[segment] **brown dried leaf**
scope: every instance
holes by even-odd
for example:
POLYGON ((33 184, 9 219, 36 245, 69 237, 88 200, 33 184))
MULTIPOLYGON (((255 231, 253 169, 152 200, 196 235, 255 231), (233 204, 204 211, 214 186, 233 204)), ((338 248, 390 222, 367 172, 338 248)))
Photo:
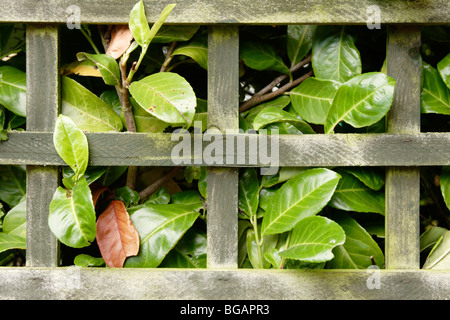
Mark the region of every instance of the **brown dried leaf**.
POLYGON ((61 74, 67 76, 73 74, 83 76, 87 76, 102 77, 102 76, 100 72, 93 62, 86 60, 84 61, 75 61, 69 64, 65 65, 61 68, 61 74))
POLYGON ((118 200, 113 200, 105 210, 99 217, 97 221, 97 242, 102 256, 106 264, 110 267, 123 267, 125 259, 129 256, 133 256, 138 254, 140 241, 138 233, 133 224, 123 202, 118 200))
POLYGON ((128 27, 128 25, 116 25, 112 27, 111 36, 108 48, 106 54, 110 55, 115 59, 117 59, 123 55, 130 46, 133 39, 131 32, 128 27))
POLYGON ((103 186, 100 184, 93 182, 90 186, 91 191, 93 200, 94 208, 96 205, 97 201, 102 193, 106 191, 110 191, 108 187, 103 186))

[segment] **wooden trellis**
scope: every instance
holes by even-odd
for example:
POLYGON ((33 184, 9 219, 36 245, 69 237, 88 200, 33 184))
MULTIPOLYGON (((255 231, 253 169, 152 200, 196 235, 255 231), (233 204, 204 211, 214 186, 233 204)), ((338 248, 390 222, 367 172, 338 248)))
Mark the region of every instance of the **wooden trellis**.
MULTIPOLYGON (((0 299, 350 299, 355 298, 378 299, 442 299, 450 297, 450 271, 431 271, 419 270, 419 216, 420 166, 450 165, 450 133, 420 133, 421 47, 420 25, 450 24, 450 4, 449 0, 386 1, 356 0, 242 0, 238 1, 224 0, 144 0, 149 22, 155 21, 166 4, 176 2, 177 6, 167 20, 167 24, 200 24, 209 26, 208 63, 208 127, 214 126, 221 131, 238 128, 239 25, 322 24, 367 24, 367 7, 376 4, 380 9, 381 24, 388 25, 387 54, 387 73, 396 80, 394 101, 387 118, 387 134, 348 134, 280 136, 280 166, 386 166, 386 269, 380 271, 380 289, 369 288, 366 280, 372 275, 365 270, 254 270, 237 268, 238 239, 237 235, 238 167, 251 164, 211 165, 208 169, 208 218, 207 233, 208 249, 206 269, 123 269, 60 267, 58 242, 49 229, 47 219, 49 203, 60 180, 59 167, 64 164, 53 147, 52 134, 60 106, 59 54, 59 28, 64 27, 71 13, 67 9, 73 5, 79 9, 82 24, 117 24, 128 23, 130 10, 137 0, 2 0, 0 23, 26 22, 27 131, 10 133, 8 141, 0 142, 0 165, 27 165, 27 232, 26 267, 0 267, 0 299)), ((172 142, 169 134, 89 133, 90 165, 110 165, 173 166, 171 158, 172 142), (120 155, 116 151, 117 145, 124 147, 120 155)))

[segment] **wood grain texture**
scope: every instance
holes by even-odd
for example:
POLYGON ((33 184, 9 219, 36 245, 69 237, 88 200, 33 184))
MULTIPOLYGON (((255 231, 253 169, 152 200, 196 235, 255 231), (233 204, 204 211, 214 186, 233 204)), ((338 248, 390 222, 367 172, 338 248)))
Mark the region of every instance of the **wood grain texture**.
MULTIPOLYGON (((404 269, 409 268, 416 269, 420 268, 420 245, 419 241, 420 233, 420 169, 416 167, 392 168, 386 168, 386 243, 385 247, 386 267, 404 269)), ((420 52, 421 40, 420 27, 396 26, 390 26, 388 34, 387 55, 387 65, 388 75, 396 79, 396 84, 393 103, 387 117, 387 131, 394 133, 420 133, 420 108, 421 74, 422 61, 420 52)))
MULTIPOLYGON (((239 32, 238 27, 230 26, 231 27, 215 26, 209 28, 208 45, 208 115, 207 119, 208 129, 214 129, 223 132, 230 129, 238 129, 238 118, 239 98, 238 94, 239 74, 239 32)), ((207 268, 238 268, 238 168, 209 167, 207 171, 207 208, 208 212, 207 227, 207 268)))
MULTIPOLYGON (((304 166, 308 167, 321 166, 327 167, 340 166, 431 166, 450 165, 450 133, 422 133, 418 134, 369 134, 365 135, 349 134, 317 135, 279 135, 279 166, 304 166)), ((100 166, 114 165, 167 166, 175 166, 174 160, 185 161, 187 165, 229 167, 262 166, 261 162, 252 163, 248 157, 250 135, 244 134, 234 134, 225 137, 221 164, 207 163, 203 160, 199 161, 192 156, 182 157, 172 157, 172 149, 180 142, 171 140, 171 134, 87 133, 90 153, 90 160, 89 165, 100 166), (232 153, 226 150, 226 137, 236 140, 241 139, 245 142, 245 148, 237 150, 232 153), (122 146, 120 152, 116 152, 118 145, 122 146), (238 157, 244 161, 238 163, 238 157)), ((29 165, 65 165, 62 160, 55 151, 52 140, 52 133, 38 132, 11 132, 7 141, 0 142, 0 164, 29 165)), ((212 141, 202 141, 201 150, 205 149, 212 141)), ((190 137, 192 147, 194 138, 190 137)))
MULTIPOLYGON (((27 131, 53 131, 60 104, 59 59, 59 47, 58 26, 43 26, 28 25, 26 31, 27 67, 27 131)), ((59 183, 59 171, 57 167, 47 167, 27 166, 27 239, 26 262, 28 266, 58 266, 58 242, 48 227, 48 219, 49 207, 53 194, 59 183)))
MULTIPOLYGON (((67 300, 96 299, 109 300, 152 300, 217 300, 337 300, 354 299, 386 300, 447 299, 450 295, 450 271, 375 270, 375 272, 364 270, 265 270, 242 269, 238 270, 182 269, 174 269, 84 268, 75 267, 45 268, 13 268, 3 267, 0 274, 0 299, 28 299, 47 300, 52 299, 67 300), (369 284, 379 284, 378 288, 369 284)), ((174 311, 178 314, 179 310, 168 309, 166 315, 174 311)))
MULTIPOLYGON (((450 19, 450 3, 446 0, 423 0, 409 1, 387 0, 380 1, 364 0, 310 0, 292 1, 284 0, 280 1, 272 0, 259 1, 245 0, 236 1, 230 0, 179 0, 176 7, 168 18, 166 23, 207 24, 343 24, 366 24, 369 17, 368 7, 375 4, 380 8, 380 15, 381 23, 409 23, 446 24, 450 19)), ((3 0, 0 15, 0 22, 27 22, 66 23, 74 13, 70 8, 75 5, 80 11, 81 23, 104 24, 129 23, 129 13, 136 2, 136 0, 36 0, 3 0)), ((164 7, 174 1, 168 0, 144 0, 146 11, 149 22, 154 22, 164 7)))

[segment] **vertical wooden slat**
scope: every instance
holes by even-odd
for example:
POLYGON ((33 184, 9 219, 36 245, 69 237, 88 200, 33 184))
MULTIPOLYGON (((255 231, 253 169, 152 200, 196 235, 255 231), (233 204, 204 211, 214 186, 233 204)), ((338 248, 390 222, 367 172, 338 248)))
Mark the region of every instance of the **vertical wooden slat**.
MULTIPOLYGON (((27 25, 26 34, 27 63, 26 67, 27 83, 27 131, 53 131, 60 104, 59 54, 58 26, 27 25)), ((38 267, 44 266, 49 267, 54 267, 58 265, 58 242, 48 227, 48 219, 49 205, 54 192, 58 186, 59 176, 57 167, 27 166, 27 241, 26 260, 27 266, 38 267)))
MULTIPOLYGON (((238 130, 238 116, 239 98, 238 94, 239 76, 238 64, 239 54, 239 38, 238 27, 213 26, 209 31, 208 56, 208 128, 215 128, 224 133, 228 130, 238 130)), ((208 249, 207 264, 208 268, 236 268, 238 257, 238 220, 238 168, 215 168, 209 167, 207 177, 207 204, 208 208, 207 229, 207 237, 208 249)))
MULTIPOLYGON (((420 267, 419 245, 420 173, 420 168, 400 167, 402 168, 386 168, 386 268, 395 269, 415 269, 420 267)), ((421 40, 419 27, 411 26, 390 26, 388 34, 387 61, 388 75, 396 79, 396 84, 393 104, 387 118, 387 130, 391 133, 420 133, 420 102, 421 80, 421 59, 420 50, 421 40)))

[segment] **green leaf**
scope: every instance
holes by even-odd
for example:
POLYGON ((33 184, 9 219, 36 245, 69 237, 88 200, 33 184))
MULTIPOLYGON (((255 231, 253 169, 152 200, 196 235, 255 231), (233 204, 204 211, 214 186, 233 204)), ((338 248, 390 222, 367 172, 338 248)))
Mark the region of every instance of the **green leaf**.
POLYGON ((171 203, 176 204, 182 204, 188 206, 190 206, 193 210, 198 211, 204 208, 204 205, 202 200, 199 195, 199 193, 195 190, 184 190, 186 191, 181 191, 176 193, 171 196, 171 203))
POLYGON ((363 167, 347 167, 342 169, 343 170, 351 174, 357 178, 362 182, 368 187, 376 191, 378 191, 383 187, 385 183, 384 176, 384 170, 378 170, 373 168, 363 167))
POLYGON ((147 45, 149 44, 148 40, 150 35, 150 28, 146 17, 145 12, 144 4, 142 0, 140 0, 133 8, 130 13, 129 28, 136 42, 141 46, 147 45))
POLYGON ((3 232, 10 234, 17 235, 26 238, 26 232, 27 234, 26 225, 27 218, 26 201, 26 197, 24 197, 21 202, 11 209, 6 215, 3 219, 3 232))
POLYGON ((105 261, 100 257, 94 257, 87 254, 78 254, 74 259, 74 265, 80 267, 101 267, 105 266, 105 261))
POLYGON ((271 264, 269 261, 264 258, 264 255, 269 252, 276 247, 279 238, 278 234, 269 235, 265 235, 263 239, 261 250, 260 253, 256 241, 255 232, 253 228, 249 228, 247 232, 246 238, 247 242, 247 250, 248 256, 253 268, 258 269, 266 269, 270 268, 271 264))
POLYGON ((372 265, 372 258, 378 267, 382 268, 384 264, 384 256, 380 248, 369 233, 352 218, 348 214, 340 213, 332 216, 331 218, 342 227, 346 235, 344 244, 338 246, 333 249, 334 259, 328 262, 327 267, 335 269, 363 269, 372 265))
POLYGON ((339 122, 343 121, 354 127, 358 128, 371 125, 383 118, 390 109, 393 99, 395 80, 382 73, 376 72, 372 72, 356 76, 342 85, 338 88, 327 116, 325 123, 325 133, 332 133, 339 122))
POLYGON ((280 233, 291 230, 299 221, 307 217, 317 214, 328 202, 331 198, 341 176, 336 173, 328 169, 320 168, 307 170, 300 173, 289 180, 278 190, 267 210, 263 219, 262 228, 262 233, 267 234, 280 233))
POLYGON ((446 270, 450 269, 450 231, 446 231, 435 245, 430 253, 427 258, 423 266, 423 269, 446 270))
POLYGON ((342 178, 339 182, 332 198, 329 203, 330 206, 338 209, 347 211, 366 212, 378 213, 384 215, 385 213, 385 192, 375 191, 369 188, 353 175, 340 171, 342 178))
POLYGON ((254 69, 259 71, 263 71, 267 70, 276 71, 289 75, 290 71, 281 58, 277 54, 274 48, 266 42, 260 41, 247 40, 249 41, 243 41, 240 45, 240 57, 249 68, 254 69))
POLYGON ((129 97, 131 103, 133 108, 133 114, 135 121, 137 132, 151 132, 155 133, 159 132, 163 132, 170 124, 163 121, 154 116, 148 112, 141 106, 137 103, 133 97, 129 97))
POLYGON ((207 38, 202 36, 203 37, 197 37, 195 38, 187 44, 183 44, 179 46, 173 51, 173 55, 184 55, 189 57, 196 61, 201 67, 207 70, 208 66, 208 47, 207 38))
POLYGON ((62 79, 62 100, 61 113, 71 118, 81 130, 94 132, 117 131, 121 131, 123 127, 121 119, 109 105, 83 86, 74 80, 63 76, 62 79))
POLYGON ((0 252, 3 252, 7 250, 14 249, 26 249, 26 239, 23 237, 17 235, 0 232, 0 252))
POLYGON ((423 64, 422 73, 423 80, 422 84, 421 101, 421 113, 435 113, 447 115, 450 115, 450 89, 446 85, 440 75, 438 71, 430 65, 424 62, 423 64))
POLYGON ((443 59, 437 63, 437 68, 442 78, 448 89, 450 89, 450 53, 443 58, 443 59))
POLYGON ((444 233, 448 231, 447 229, 441 227, 433 226, 432 226, 421 234, 420 239, 420 250, 421 252, 432 248, 439 240, 444 233))
POLYGON ((89 160, 89 148, 87 139, 85 135, 69 117, 63 115, 59 115, 56 122, 53 138, 53 144, 59 156, 68 164, 75 174, 74 180, 76 181, 83 176, 87 168, 89 160))
POLYGON ((450 209, 450 167, 446 166, 445 165, 442 169, 440 177, 440 187, 443 198, 448 208, 450 209))
MULTIPOLYGON (((85 179, 86 178, 88 185, 89 185, 99 179, 106 171, 106 167, 88 166, 84 174, 85 179)), ((65 187, 69 189, 72 189, 74 184, 76 181, 75 176, 75 172, 69 167, 63 167, 62 169, 62 173, 63 177, 62 181, 65 187)))
POLYGON ((90 189, 84 177, 77 181, 69 196, 68 191, 60 186, 56 191, 50 204, 50 212, 48 218, 49 226, 54 235, 64 244, 71 247, 78 248, 89 246, 96 236, 96 216, 90 189))
POLYGON ((312 40, 317 26, 311 25, 288 25, 287 30, 287 53, 289 58, 291 62, 291 66, 295 65, 302 60, 311 49, 312 47, 312 40))
POLYGON ((281 109, 276 107, 266 107, 256 116, 253 122, 253 127, 255 130, 259 130, 264 127, 270 124, 275 123, 282 122, 286 122, 294 126, 303 133, 308 134, 314 134, 315 132, 308 123, 281 109))
POLYGON ((334 256, 332 252, 333 248, 344 243, 346 238, 344 230, 335 222, 327 218, 320 216, 312 216, 300 220, 297 225, 293 228, 288 249, 283 251, 279 252, 280 256, 285 258, 317 263, 331 260, 334 256))
POLYGON ((177 244, 180 239, 193 224, 199 215, 199 213, 195 211, 189 206, 176 204, 156 205, 149 205, 132 213, 131 219, 139 234, 140 238, 140 251, 138 255, 133 257, 129 257, 125 262, 125 267, 157 267, 162 261, 170 250, 177 244))
POLYGON ((163 25, 157 33, 151 43, 167 43, 175 41, 181 42, 182 41, 187 41, 191 39, 193 35, 197 32, 200 27, 199 25, 163 25))
POLYGON ((132 204, 136 204, 139 202, 140 198, 138 192, 133 190, 127 186, 124 186, 117 189, 116 190, 116 194, 115 198, 116 200, 120 200, 128 207, 132 204))
POLYGON ((13 166, 9 165, 5 166, 1 165, 0 168, 0 200, 12 207, 16 206, 26 194, 26 171, 22 167, 18 166, 13 166))
POLYGON ((325 80, 314 78, 308 78, 290 92, 293 109, 301 116, 301 118, 310 123, 320 124, 324 124, 330 107, 337 90, 341 86, 339 82, 331 80, 325 80))
POLYGON ((253 127, 253 122, 257 115, 263 110, 268 107, 273 107, 277 108, 282 109, 289 105, 291 101, 289 96, 281 96, 271 100, 270 100, 250 109, 249 111, 245 112, 245 119, 249 127, 253 127))
POLYGON ((174 125, 180 125, 185 124, 189 127, 193 120, 196 106, 196 96, 191 86, 184 78, 177 74, 167 72, 153 74, 138 81, 134 81, 129 88, 130 92, 135 100, 148 112, 152 115, 165 122, 174 125))
POLYGON ((2 105, 15 114, 24 117, 26 116, 26 74, 20 70, 10 66, 0 66, 0 104, 2 105))
POLYGON ((119 67, 117 62, 112 56, 105 54, 91 54, 83 52, 77 53, 77 60, 82 61, 88 59, 94 62, 101 74, 104 81, 107 85, 116 86, 121 83, 121 79, 119 67))
POLYGON ((255 168, 244 168, 240 173, 239 179, 238 194, 238 205, 240 212, 250 217, 256 215, 258 207, 259 201, 259 185, 258 181, 257 172, 255 168))
POLYGON ((202 231, 191 228, 186 233, 180 240, 174 248, 170 251, 162 262, 160 267, 171 268, 206 268, 207 244, 206 233, 202 231))
POLYGON ((347 81, 356 75, 361 74, 361 60, 359 51, 354 44, 353 37, 345 32, 345 27, 322 26, 318 26, 315 33, 312 48, 312 65, 316 79, 317 78, 328 80, 334 80, 342 83, 347 81))

